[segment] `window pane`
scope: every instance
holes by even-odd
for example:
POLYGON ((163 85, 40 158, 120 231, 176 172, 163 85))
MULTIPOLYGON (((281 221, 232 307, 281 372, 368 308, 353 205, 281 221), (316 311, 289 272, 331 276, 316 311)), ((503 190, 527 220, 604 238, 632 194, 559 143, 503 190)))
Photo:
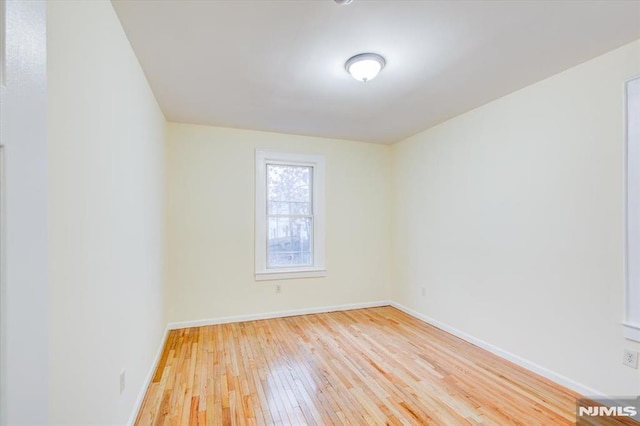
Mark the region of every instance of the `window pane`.
POLYGON ((307 266, 313 264, 311 249, 312 231, 312 218, 308 217, 304 218, 296 217, 268 217, 268 232, 267 245, 268 243, 267 263, 269 268, 286 267, 307 266))
POLYGON ((311 187, 312 177, 312 167, 300 166, 277 165, 267 164, 267 214, 272 215, 312 215, 312 207, 311 203, 312 199, 311 187))

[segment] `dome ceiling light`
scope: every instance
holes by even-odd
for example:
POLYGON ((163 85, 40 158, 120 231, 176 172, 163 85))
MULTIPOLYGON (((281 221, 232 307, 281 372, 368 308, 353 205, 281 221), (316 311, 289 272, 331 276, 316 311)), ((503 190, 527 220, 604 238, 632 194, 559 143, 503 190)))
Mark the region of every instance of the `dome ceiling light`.
POLYGON ((385 59, 380 55, 373 53, 363 53, 351 57, 345 64, 345 69, 356 79, 363 82, 366 82, 376 77, 384 67, 386 63, 385 59))

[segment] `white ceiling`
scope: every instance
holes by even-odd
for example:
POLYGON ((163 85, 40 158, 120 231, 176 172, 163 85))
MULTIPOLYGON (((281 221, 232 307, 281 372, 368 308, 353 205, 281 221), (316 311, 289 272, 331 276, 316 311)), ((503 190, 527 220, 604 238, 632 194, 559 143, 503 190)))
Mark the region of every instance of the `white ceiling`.
POLYGON ((640 38, 640 1, 445 1, 355 0, 349 5, 338 5, 332 0, 267 0, 187 1, 113 0, 114 7, 165 115, 171 121, 387 143, 398 141, 471 109, 627 43, 640 38), (364 84, 347 75, 343 65, 348 58, 361 52, 377 52, 385 57, 388 65, 376 79, 364 84))

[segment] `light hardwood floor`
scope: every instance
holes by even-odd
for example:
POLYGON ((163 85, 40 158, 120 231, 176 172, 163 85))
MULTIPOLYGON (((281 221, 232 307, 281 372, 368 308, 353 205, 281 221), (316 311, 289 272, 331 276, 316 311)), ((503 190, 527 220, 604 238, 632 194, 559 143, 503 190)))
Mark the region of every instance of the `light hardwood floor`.
POLYGON ((575 402, 578 395, 549 381, 391 307, 365 309, 210 326, 171 331, 151 385, 148 390, 136 423, 140 425, 387 425, 466 425, 470 424, 568 425, 575 423, 575 402))

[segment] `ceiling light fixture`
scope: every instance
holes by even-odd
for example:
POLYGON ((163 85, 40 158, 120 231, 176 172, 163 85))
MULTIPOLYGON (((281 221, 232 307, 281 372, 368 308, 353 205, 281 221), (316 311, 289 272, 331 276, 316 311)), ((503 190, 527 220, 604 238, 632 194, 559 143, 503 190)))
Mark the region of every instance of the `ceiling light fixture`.
POLYGON ((363 82, 366 82, 376 77, 386 64, 385 59, 380 55, 373 53, 363 53, 351 57, 345 64, 345 69, 356 79, 363 82))
POLYGON ((337 4, 344 5, 350 4, 353 0, 334 0, 337 4))

